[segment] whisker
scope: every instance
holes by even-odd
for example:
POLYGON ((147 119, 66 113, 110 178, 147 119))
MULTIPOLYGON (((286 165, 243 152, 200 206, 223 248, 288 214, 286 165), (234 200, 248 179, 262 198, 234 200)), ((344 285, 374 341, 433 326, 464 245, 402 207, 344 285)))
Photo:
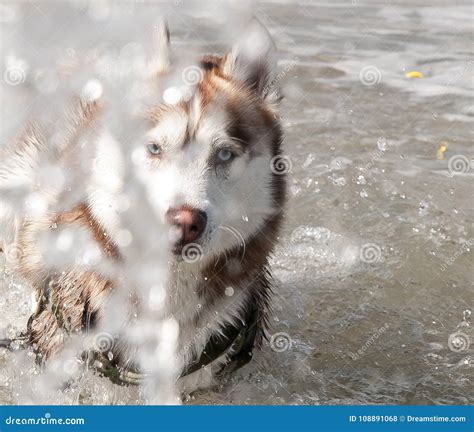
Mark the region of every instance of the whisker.
POLYGON ((235 236, 239 242, 243 247, 243 250, 241 258, 241 262, 242 262, 245 255, 246 247, 246 243, 243 237, 238 231, 238 230, 232 227, 223 226, 219 226, 219 228, 221 228, 229 232, 235 236))

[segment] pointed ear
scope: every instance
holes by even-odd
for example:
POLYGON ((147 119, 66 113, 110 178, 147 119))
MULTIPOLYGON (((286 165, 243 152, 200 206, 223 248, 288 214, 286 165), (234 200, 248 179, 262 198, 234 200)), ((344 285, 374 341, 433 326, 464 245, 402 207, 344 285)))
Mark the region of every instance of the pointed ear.
POLYGON ((231 52, 226 55, 223 68, 224 74, 242 83, 256 91, 261 97, 266 98, 277 89, 272 88, 275 83, 276 67, 277 62, 275 45, 271 36, 267 29, 254 17, 242 33, 244 35, 239 39, 233 47, 231 52))
POLYGON ((154 72, 159 74, 167 71, 170 67, 170 35, 168 26, 166 20, 160 20, 154 29, 153 34, 153 48, 155 52, 154 54, 153 65, 154 72))

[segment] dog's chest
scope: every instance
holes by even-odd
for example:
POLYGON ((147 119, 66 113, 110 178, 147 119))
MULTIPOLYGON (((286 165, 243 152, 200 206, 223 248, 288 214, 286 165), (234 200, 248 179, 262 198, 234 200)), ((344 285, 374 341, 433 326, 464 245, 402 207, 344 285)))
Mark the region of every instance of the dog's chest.
POLYGON ((179 323, 179 332, 178 349, 184 354, 199 354, 204 348, 211 335, 220 332, 227 323, 239 320, 246 301, 246 296, 242 294, 230 296, 226 295, 215 298, 211 301, 205 300, 210 298, 202 295, 202 290, 211 289, 210 283, 202 278, 199 272, 186 271, 181 268, 172 272, 172 276, 169 281, 166 305, 166 315, 173 318, 179 323))
POLYGON ((167 290, 166 315, 175 319, 182 326, 186 325, 188 321, 194 322, 203 306, 198 291, 200 281, 199 274, 178 268, 172 270, 167 290))

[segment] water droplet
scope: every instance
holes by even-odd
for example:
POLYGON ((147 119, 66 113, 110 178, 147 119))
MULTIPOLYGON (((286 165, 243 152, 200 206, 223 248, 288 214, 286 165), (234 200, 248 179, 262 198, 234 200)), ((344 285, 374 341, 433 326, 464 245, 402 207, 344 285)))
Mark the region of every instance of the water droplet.
POLYGON ((173 105, 177 104, 182 98, 182 94, 180 90, 176 87, 172 87, 168 88, 164 91, 163 96, 164 101, 168 104, 173 105))
POLYGON ((468 309, 467 309, 463 311, 463 321, 467 322, 469 326, 469 322, 471 319, 472 311, 468 309))
POLYGON ((315 155, 311 153, 311 154, 308 155, 304 163, 303 164, 303 168, 307 168, 308 167, 312 164, 315 159, 315 155))
POLYGON ((90 79, 85 85, 82 90, 81 95, 83 99, 89 102, 95 101, 96 100, 100 98, 103 92, 103 87, 101 83, 96 79, 90 79))
POLYGON ((421 216, 425 216, 427 213, 429 206, 429 205, 425 200, 421 200, 419 204, 419 213, 421 216))

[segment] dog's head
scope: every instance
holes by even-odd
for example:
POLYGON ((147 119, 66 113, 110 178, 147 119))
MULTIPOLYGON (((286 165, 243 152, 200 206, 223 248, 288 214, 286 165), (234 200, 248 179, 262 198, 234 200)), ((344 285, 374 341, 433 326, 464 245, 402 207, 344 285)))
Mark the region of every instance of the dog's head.
MULTIPOLYGON (((159 73, 160 91, 163 101, 147 110, 146 121, 147 125, 134 150, 134 165, 145 188, 155 213, 170 228, 170 249, 177 260, 193 261, 215 257, 237 247, 243 247, 268 224, 280 219, 285 192, 284 173, 280 152, 282 134, 277 112, 279 97, 277 86, 275 48, 269 32, 255 19, 245 32, 245 36, 224 56, 204 56, 198 66, 185 67, 198 78, 190 86, 166 86, 177 76, 183 77, 178 67, 170 66, 168 48, 169 35, 167 28, 163 28, 159 39, 160 55, 155 65, 159 73)), ((108 229, 114 224, 114 194, 108 196, 100 191, 92 194, 91 204, 94 213, 108 229)), ((99 149, 103 146, 108 160, 113 158, 108 148, 108 140, 101 139, 99 149)), ((102 173, 98 172, 97 181, 101 186, 102 173)), ((108 171, 115 173, 121 171, 115 168, 108 171)))
POLYGON ((188 97, 158 106, 151 111, 149 118, 151 124, 143 143, 146 154, 146 164, 154 202, 170 226, 172 251, 176 257, 200 254, 212 256, 244 243, 262 229, 268 221, 281 212, 284 193, 282 174, 274 164, 279 155, 282 136, 275 109, 279 98, 275 86, 275 48, 269 33, 255 20, 249 28, 245 38, 235 45, 231 52, 222 57, 205 56, 199 66, 199 80, 188 97))

